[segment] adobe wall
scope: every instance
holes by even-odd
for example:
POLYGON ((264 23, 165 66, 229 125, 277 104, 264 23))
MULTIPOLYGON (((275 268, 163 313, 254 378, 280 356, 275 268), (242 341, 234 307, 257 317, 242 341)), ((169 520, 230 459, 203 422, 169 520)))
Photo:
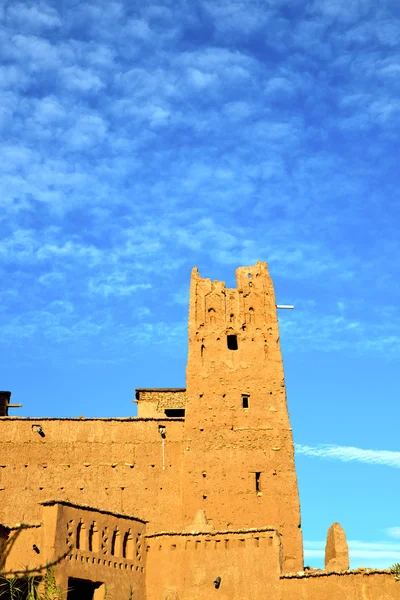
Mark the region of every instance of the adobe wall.
POLYGON ((274 530, 255 530, 238 532, 180 533, 166 533, 147 537, 147 600, 197 600, 214 598, 220 600, 236 599, 245 600, 263 600, 276 597, 275 593, 279 590, 280 556, 281 551, 279 537, 274 530), (216 589, 215 580, 220 577, 220 585, 216 589))
POLYGON ((160 388, 156 389, 150 388, 136 388, 136 402, 138 406, 138 418, 164 418, 171 415, 166 415, 165 411, 169 409, 184 409, 186 404, 186 399, 187 397, 185 388, 176 388, 164 389, 160 388))
POLYGON ((40 523, 33 525, 21 525, 10 530, 4 544, 2 550, 0 547, 0 573, 24 573, 27 569, 33 570, 42 568, 46 563, 47 559, 47 555, 43 545, 43 529, 40 523), (38 552, 34 551, 36 547, 38 552))
POLYGON ((400 584, 395 581, 394 575, 387 571, 363 570, 359 571, 351 571, 338 574, 334 573, 318 573, 305 577, 285 577, 281 579, 281 600, 331 600, 335 599, 346 600, 393 600, 400 597, 400 584))
POLYGON ((105 511, 101 512, 82 507, 55 505, 57 512, 57 522, 53 560, 67 553, 67 558, 56 567, 57 582, 62 589, 67 589, 69 577, 100 582, 106 585, 109 597, 129 600, 130 592, 136 598, 145 598, 145 557, 144 552, 145 524, 139 521, 110 514, 105 511))
POLYGON ((277 528, 282 535, 286 571, 303 570, 303 557, 299 500, 294 461, 294 450, 288 413, 274 289, 265 263, 258 262, 254 267, 240 268, 236 270, 237 284, 236 289, 227 289, 224 283, 201 278, 196 268, 192 273, 190 296, 189 329, 189 352, 187 370, 187 397, 185 423, 185 470, 188 480, 184 490, 185 521, 190 522, 196 509, 202 507, 215 529, 251 527, 255 524, 277 528))
POLYGON ((45 575, 47 568, 53 569, 60 589, 64 591, 68 589, 68 581, 70 577, 98 582, 106 586, 109 597, 129 598, 130 590, 137 597, 145 597, 145 557, 144 553, 145 523, 139 520, 113 514, 107 511, 97 511, 87 507, 58 503, 49 503, 42 508, 41 525, 17 527, 9 532, 5 564, 1 571, 7 574, 11 572, 20 576, 34 574, 40 577, 45 575))
POLYGON ((129 419, 125 420, 99 419, 28 419, 13 417, 0 418, 0 523, 30 522, 41 518, 40 502, 57 499, 108 509, 112 511, 136 515, 150 521, 149 527, 156 530, 179 527, 182 519, 181 486, 183 420, 147 420, 129 419), (159 433, 159 425, 165 427, 165 440, 159 433), (37 424, 42 427, 44 438, 37 433, 37 424))

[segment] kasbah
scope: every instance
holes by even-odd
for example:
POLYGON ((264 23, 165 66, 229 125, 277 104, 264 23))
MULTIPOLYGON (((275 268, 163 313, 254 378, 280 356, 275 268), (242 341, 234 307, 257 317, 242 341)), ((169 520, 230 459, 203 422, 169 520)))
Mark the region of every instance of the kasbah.
POLYGON ((255 266, 236 269, 236 289, 228 289, 223 282, 202 278, 195 267, 191 274, 189 316, 189 346, 185 388, 167 389, 137 388, 138 418, 27 418, 8 416, 10 392, 0 392, 0 570, 4 597, 12 598, 10 580, 37 591, 35 597, 74 600, 384 600, 400 598, 400 583, 390 570, 349 569, 348 548, 344 531, 337 522, 328 530, 324 570, 304 568, 300 509, 292 433, 288 413, 274 289, 266 263, 258 261, 255 266))

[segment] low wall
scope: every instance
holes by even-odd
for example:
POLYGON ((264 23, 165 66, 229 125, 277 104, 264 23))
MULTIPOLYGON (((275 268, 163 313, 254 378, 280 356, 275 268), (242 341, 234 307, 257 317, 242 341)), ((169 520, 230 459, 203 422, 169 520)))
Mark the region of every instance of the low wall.
POLYGON ((393 574, 388 571, 381 570, 358 570, 339 573, 313 573, 303 577, 287 575, 281 578, 281 600, 331 600, 335 599, 346 600, 391 600, 400 599, 400 582, 396 582, 393 574))
POLYGON ((165 533, 146 537, 147 565, 146 587, 148 600, 209 600, 214 597, 219 600, 263 600, 276 597, 275 593, 279 590, 279 578, 281 566, 281 545, 278 533, 273 528, 232 532, 184 533, 165 533), (215 581, 220 577, 220 585, 216 588, 215 581))

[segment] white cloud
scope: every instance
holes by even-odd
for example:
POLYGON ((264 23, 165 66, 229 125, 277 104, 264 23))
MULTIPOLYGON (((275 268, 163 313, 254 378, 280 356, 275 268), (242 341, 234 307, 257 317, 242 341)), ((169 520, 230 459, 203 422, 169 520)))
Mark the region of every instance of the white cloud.
POLYGON ((105 278, 105 281, 100 279, 91 279, 88 283, 88 290, 90 295, 101 295, 105 297, 116 296, 121 296, 125 297, 144 290, 152 288, 150 283, 135 283, 131 284, 127 283, 127 279, 126 276, 118 276, 116 273, 111 276, 105 278))
MULTIPOLYGON (((399 562, 400 550, 400 543, 389 542, 384 540, 380 540, 371 542, 356 540, 348 540, 350 562, 352 568, 362 567, 388 569, 395 563, 399 562)), ((305 563, 312 566, 313 560, 320 559, 324 560, 325 550, 325 541, 312 541, 304 540, 304 551, 305 563)))
POLYGON ((380 465, 400 468, 400 451, 372 450, 348 446, 327 445, 323 445, 316 447, 312 447, 296 443, 295 447, 296 453, 307 456, 324 459, 337 460, 344 462, 359 462, 374 465, 380 465))
POLYGON ((239 0, 219 0, 219 2, 204 2, 203 5, 206 10, 213 19, 215 27, 223 33, 233 32, 240 35, 241 34, 247 35, 266 26, 270 16, 270 12, 260 5, 252 2, 243 2, 239 0))
POLYGON ((60 71, 61 78, 68 89, 83 93, 90 92, 98 93, 104 86, 106 84, 101 80, 100 76, 93 71, 94 70, 86 69, 75 65, 62 68, 60 71))
POLYGON ((61 20, 59 15, 55 8, 48 5, 44 2, 38 2, 30 6, 22 2, 14 2, 9 8, 7 14, 7 18, 12 22, 21 27, 21 26, 31 30, 51 29, 59 27, 61 24, 61 20))
POLYGON ((385 529, 385 533, 390 537, 397 538, 395 539, 400 538, 400 526, 395 526, 385 529))

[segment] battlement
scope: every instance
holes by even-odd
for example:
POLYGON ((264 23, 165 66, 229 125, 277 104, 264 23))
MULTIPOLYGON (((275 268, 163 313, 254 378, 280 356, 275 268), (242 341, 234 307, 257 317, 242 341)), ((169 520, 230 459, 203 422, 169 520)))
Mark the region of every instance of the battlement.
POLYGON ((255 266, 245 267, 239 267, 236 271, 236 288, 226 288, 225 282, 200 277, 197 267, 192 270, 190 296, 189 327, 189 338, 199 330, 211 330, 231 332, 236 334, 247 329, 260 329, 267 323, 276 321, 276 309, 273 285, 265 262, 258 261, 255 266))

